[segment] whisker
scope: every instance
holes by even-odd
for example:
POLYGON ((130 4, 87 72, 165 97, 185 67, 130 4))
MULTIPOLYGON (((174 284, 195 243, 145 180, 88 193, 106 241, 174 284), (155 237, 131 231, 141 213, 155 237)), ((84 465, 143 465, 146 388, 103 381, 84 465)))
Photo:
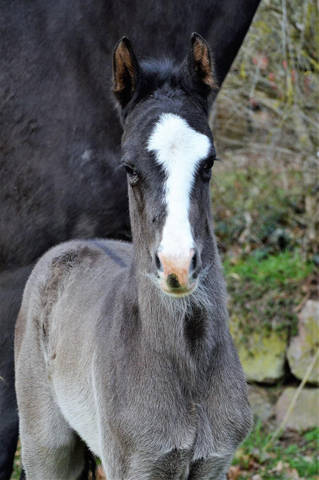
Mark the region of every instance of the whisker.
POLYGON ((158 278, 154 273, 143 272, 139 273, 144 277, 150 280, 150 284, 155 287, 160 294, 159 296, 161 304, 167 310, 169 315, 179 316, 180 315, 192 314, 194 307, 209 311, 213 305, 211 299, 210 283, 204 282, 210 277, 211 269, 215 266, 215 262, 208 264, 199 275, 197 288, 190 295, 182 297, 176 297, 170 296, 161 289, 158 278))

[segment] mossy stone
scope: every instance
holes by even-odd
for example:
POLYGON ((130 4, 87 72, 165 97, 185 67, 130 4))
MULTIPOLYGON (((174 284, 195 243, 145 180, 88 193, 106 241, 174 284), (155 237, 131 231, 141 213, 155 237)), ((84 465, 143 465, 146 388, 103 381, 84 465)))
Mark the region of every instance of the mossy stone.
MULTIPOLYGON (((304 388, 300 393, 294 406, 288 418, 285 428, 288 428, 299 431, 303 431, 317 427, 319 429, 319 416, 318 412, 319 398, 319 388, 304 388)), ((277 426, 279 426, 285 417, 290 406, 297 392, 297 388, 287 387, 283 392, 279 398, 277 403, 275 406, 275 413, 277 426)))
MULTIPOLYGON (((298 335, 292 338, 287 353, 287 357, 291 371, 295 377, 301 380, 303 379, 319 347, 319 302, 314 300, 308 300, 299 315, 298 328, 298 335)), ((319 386, 319 358, 311 371, 308 382, 319 386)))
POLYGON ((284 376, 285 368, 286 351, 288 339, 288 333, 285 329, 280 331, 274 330, 270 330, 266 327, 262 326, 259 331, 253 331, 248 335, 244 333, 245 327, 243 321, 239 321, 238 317, 232 316, 230 323, 230 330, 242 364, 247 381, 267 383, 271 384, 276 382, 284 376))

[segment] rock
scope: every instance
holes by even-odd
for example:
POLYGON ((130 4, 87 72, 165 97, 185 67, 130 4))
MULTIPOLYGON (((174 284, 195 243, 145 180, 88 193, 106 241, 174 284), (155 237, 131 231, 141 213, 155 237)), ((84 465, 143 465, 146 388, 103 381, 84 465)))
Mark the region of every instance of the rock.
POLYGON ((253 382, 267 383, 271 384, 282 378, 285 372, 286 351, 288 338, 287 331, 280 331, 272 330, 269 332, 266 328, 262 328, 260 332, 253 331, 249 336, 244 332, 244 328, 240 327, 238 317, 232 316, 230 323, 230 330, 234 340, 247 380, 253 382))
MULTIPOLYGON (((302 380, 319 346, 319 302, 314 300, 308 300, 299 314, 298 335, 292 338, 287 352, 287 356, 290 369, 294 376, 299 379, 302 380)), ((319 385, 319 358, 310 375, 308 382, 319 385)))
MULTIPOLYGON (((285 428, 290 428, 299 431, 304 431, 311 428, 319 427, 319 388, 304 388, 301 392, 293 409, 289 417, 285 428)), ((279 426, 284 418, 296 392, 297 388, 291 387, 287 387, 279 398, 277 403, 275 406, 275 413, 277 426, 279 426)))
POLYGON ((251 405, 254 416, 260 419, 264 422, 268 420, 273 414, 273 409, 275 402, 276 398, 268 389, 252 385, 248 385, 248 395, 249 401, 251 405))

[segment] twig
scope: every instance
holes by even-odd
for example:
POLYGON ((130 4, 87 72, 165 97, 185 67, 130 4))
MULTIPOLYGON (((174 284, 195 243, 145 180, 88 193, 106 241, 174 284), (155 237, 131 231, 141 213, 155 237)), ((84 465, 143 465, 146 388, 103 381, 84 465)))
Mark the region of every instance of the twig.
POLYGON ((277 430, 274 433, 269 441, 263 449, 263 451, 266 451, 280 435, 284 429, 286 425, 290 415, 292 412, 299 396, 312 371, 315 364, 319 357, 319 349, 318 349, 312 361, 307 370, 305 375, 294 396, 290 404, 285 416, 277 430))
POLYGON ((307 292, 305 296, 302 300, 300 304, 295 307, 294 310, 295 313, 299 313, 302 309, 305 304, 309 298, 311 294, 310 288, 311 277, 308 277, 306 284, 307 290, 307 292))

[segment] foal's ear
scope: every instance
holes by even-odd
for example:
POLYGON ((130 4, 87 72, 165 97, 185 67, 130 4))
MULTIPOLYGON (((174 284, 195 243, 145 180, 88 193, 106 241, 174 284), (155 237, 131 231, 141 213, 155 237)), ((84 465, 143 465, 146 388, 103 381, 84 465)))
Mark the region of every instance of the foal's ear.
POLYGON ((134 53, 130 42, 127 37, 123 37, 117 44, 113 53, 113 92, 121 107, 124 108, 134 95, 139 80, 140 70, 138 62, 134 53))
POLYGON ((188 72, 194 85, 200 92, 203 96, 207 96, 211 91, 218 90, 218 85, 214 70, 213 60, 209 46, 202 36, 197 33, 193 33, 191 37, 191 49, 187 58, 187 62, 188 72))

